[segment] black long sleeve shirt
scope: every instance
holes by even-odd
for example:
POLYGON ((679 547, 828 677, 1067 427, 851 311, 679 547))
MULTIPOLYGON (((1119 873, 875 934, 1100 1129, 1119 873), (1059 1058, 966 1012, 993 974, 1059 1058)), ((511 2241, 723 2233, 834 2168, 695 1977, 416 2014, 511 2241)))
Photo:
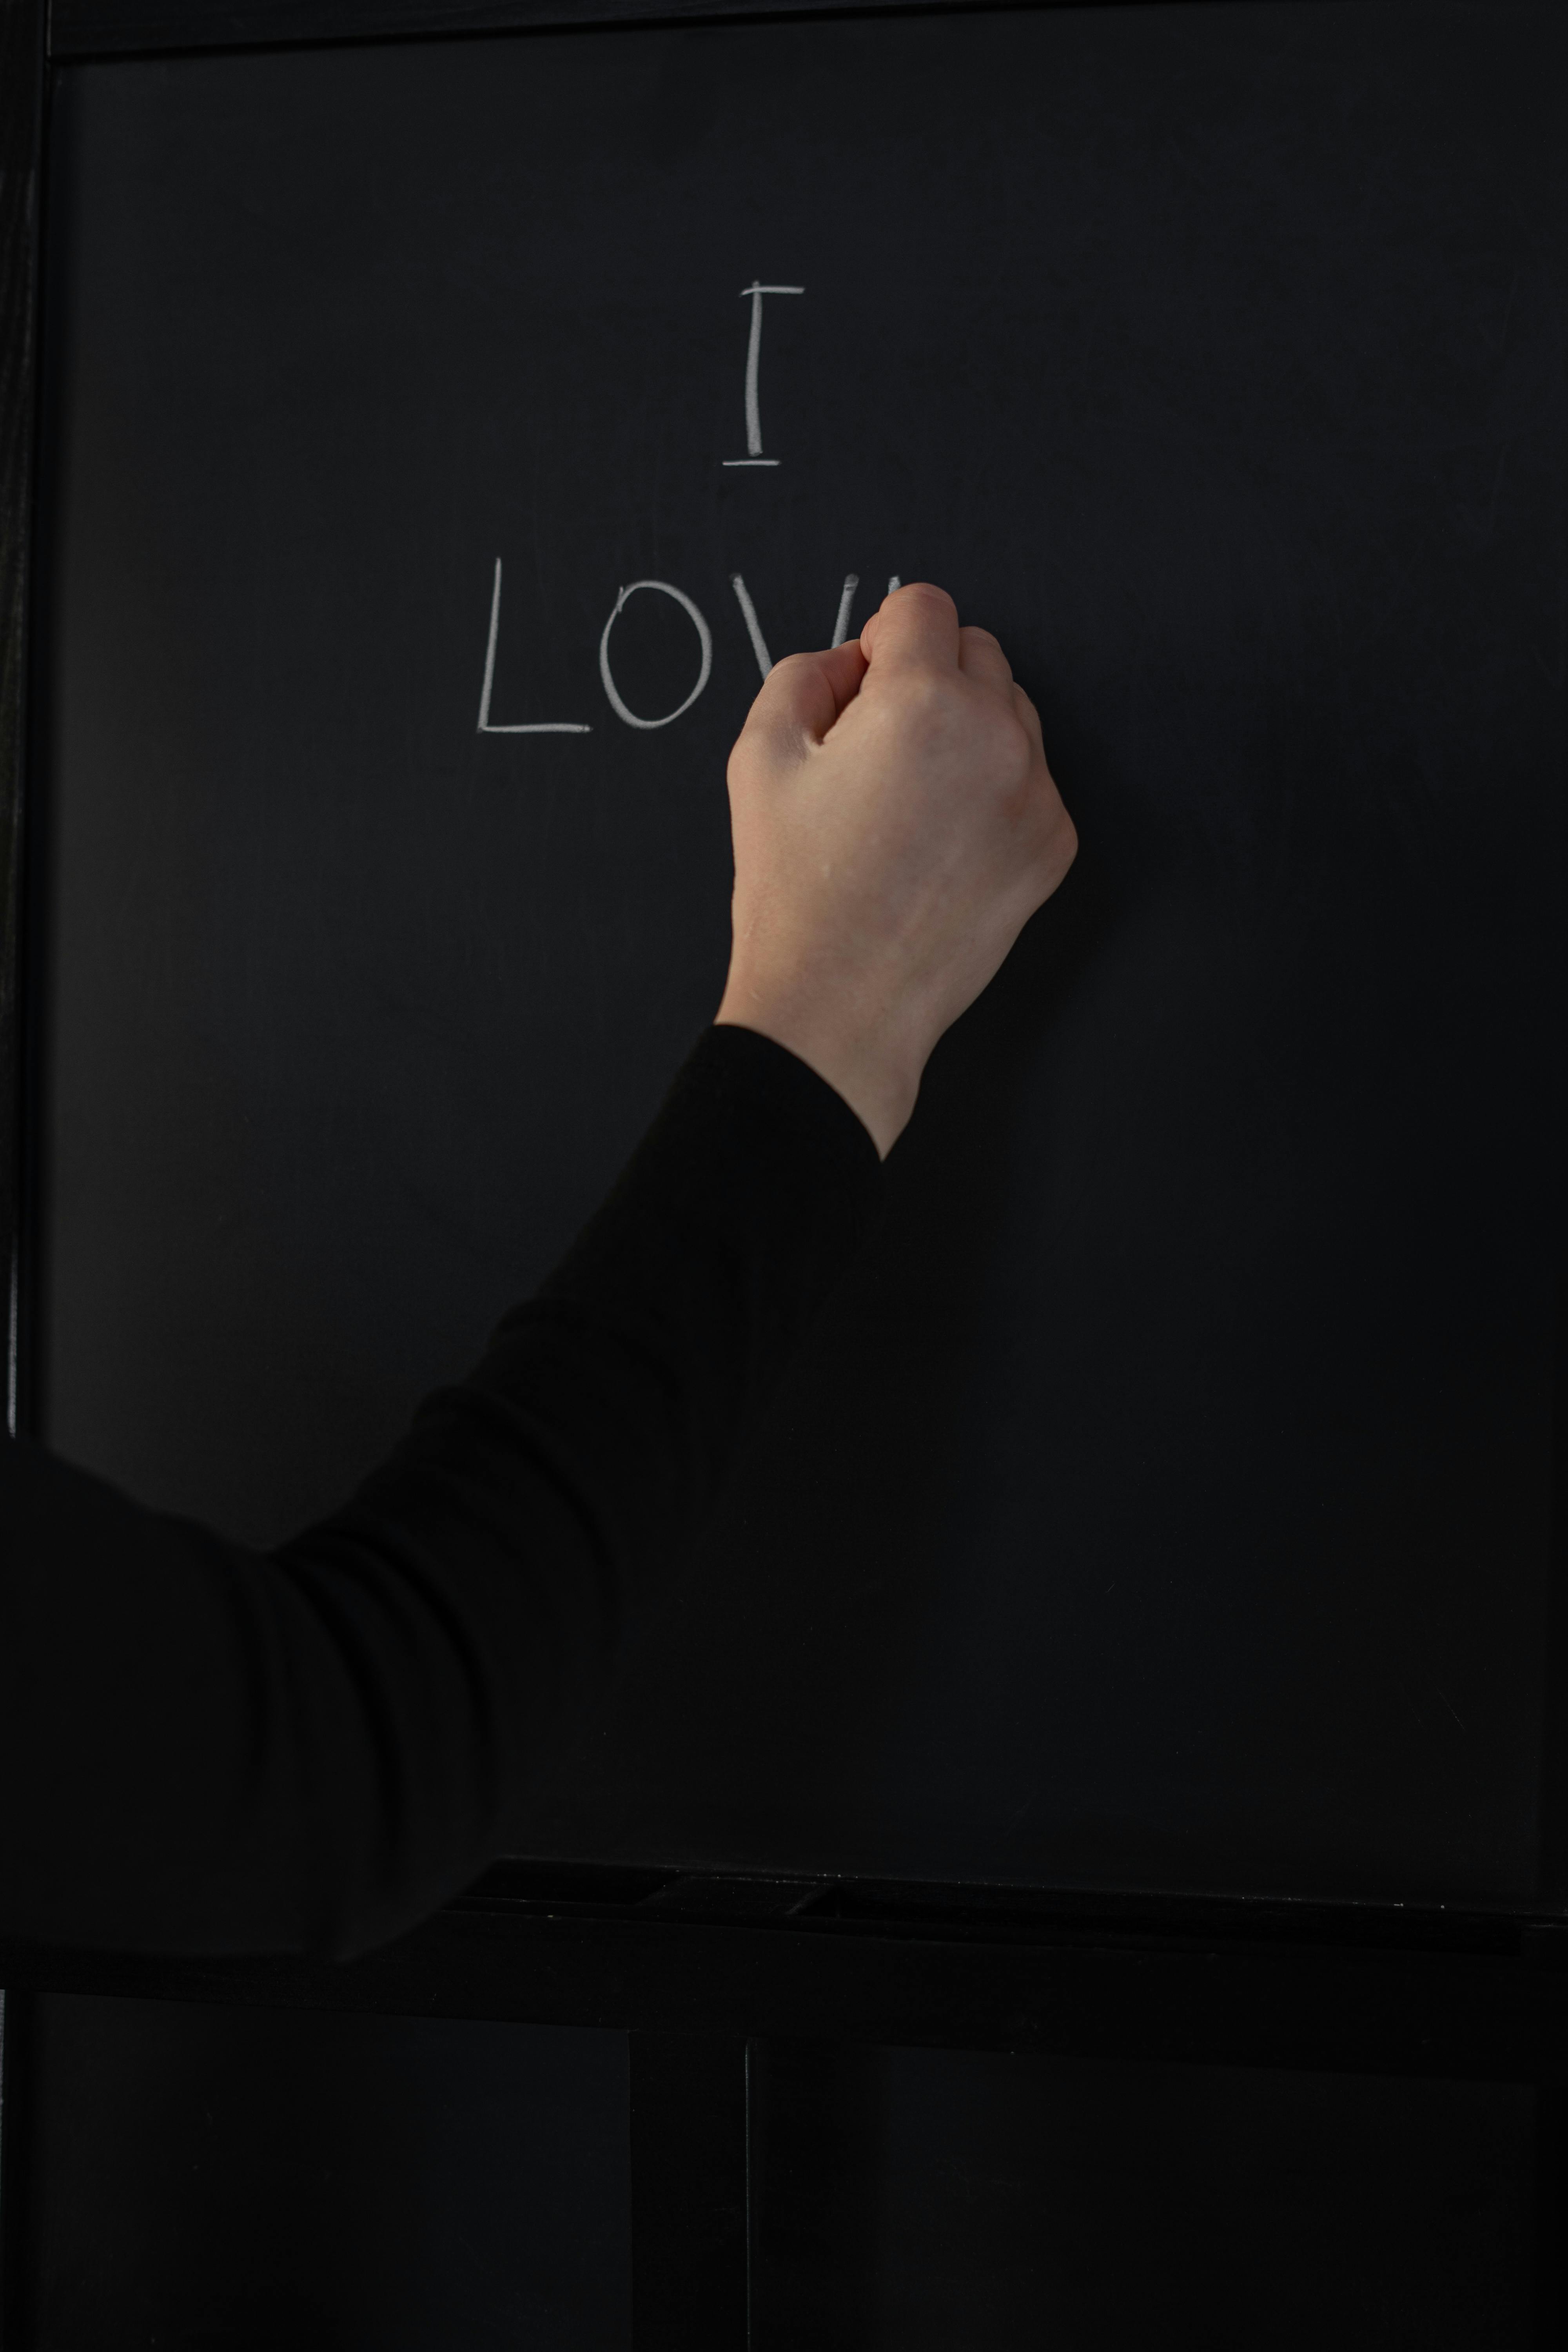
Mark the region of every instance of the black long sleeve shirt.
POLYGON ((268 1556, 157 1512, 23 1443, 0 1454, 0 1934, 45 1941, 168 1952, 353 1951, 395 1934, 469 1881, 500 1852, 541 1746, 602 1675, 632 1613, 656 1594, 691 1540, 752 1422, 855 1247, 876 1202, 880 1168, 868 1134, 840 1097, 793 1055, 752 1033, 730 1027, 707 1033, 616 1190, 538 1296, 504 1319, 471 1377, 426 1401, 405 1440, 339 1512, 268 1556))

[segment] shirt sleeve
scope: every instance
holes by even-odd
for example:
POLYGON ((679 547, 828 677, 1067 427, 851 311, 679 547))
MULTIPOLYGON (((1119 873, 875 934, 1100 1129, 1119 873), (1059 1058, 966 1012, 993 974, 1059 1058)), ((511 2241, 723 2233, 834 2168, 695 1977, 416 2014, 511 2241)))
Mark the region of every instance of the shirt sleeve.
POLYGON ((267 1556, 146 1508, 27 1444, 7 1444, 0 1459, 0 1933, 23 1939, 169 1953, 312 1950, 343 1956, 395 1935, 466 1884, 500 1853, 540 1751, 602 1676, 635 1614, 653 1602, 689 1546, 782 1372, 858 1248, 879 1198, 880 1166, 868 1133, 836 1092, 779 1045, 731 1026, 704 1035, 617 1186, 536 1297, 504 1318, 470 1378, 427 1399, 401 1444, 337 1513, 267 1556))

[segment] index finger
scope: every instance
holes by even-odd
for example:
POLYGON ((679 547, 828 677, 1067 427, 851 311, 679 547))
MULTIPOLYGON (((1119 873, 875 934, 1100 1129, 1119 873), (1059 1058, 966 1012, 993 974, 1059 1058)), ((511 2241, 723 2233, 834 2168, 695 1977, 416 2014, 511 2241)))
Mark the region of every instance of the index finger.
POLYGON ((868 663, 882 670, 902 667, 957 669, 959 658, 959 624, 956 605, 947 593, 930 583, 915 583, 903 585, 886 599, 861 633, 860 645, 868 663))
POLYGON ((748 728, 778 729, 797 737, 803 733, 820 743, 858 692, 867 667, 858 643, 851 640, 829 652, 790 655, 773 666, 752 705, 747 722, 748 728))

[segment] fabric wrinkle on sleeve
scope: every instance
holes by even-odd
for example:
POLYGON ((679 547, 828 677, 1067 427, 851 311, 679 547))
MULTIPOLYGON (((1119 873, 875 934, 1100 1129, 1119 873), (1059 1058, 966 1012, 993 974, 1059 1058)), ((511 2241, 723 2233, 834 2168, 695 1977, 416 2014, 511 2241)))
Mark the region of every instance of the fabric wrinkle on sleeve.
POLYGON ((6 1444, 0 1471, 0 1930, 20 1937, 158 1951, 357 1950, 402 1930, 474 1877, 496 1853, 542 1748, 601 1679, 631 1614, 663 1591, 802 1339, 855 1255, 880 1196, 880 1166, 868 1134, 834 1090, 784 1049, 745 1030, 707 1032, 624 1175, 534 1299, 507 1314, 469 1378, 426 1399, 403 1441, 340 1510, 266 1557, 137 1504, 32 1447, 6 1444))

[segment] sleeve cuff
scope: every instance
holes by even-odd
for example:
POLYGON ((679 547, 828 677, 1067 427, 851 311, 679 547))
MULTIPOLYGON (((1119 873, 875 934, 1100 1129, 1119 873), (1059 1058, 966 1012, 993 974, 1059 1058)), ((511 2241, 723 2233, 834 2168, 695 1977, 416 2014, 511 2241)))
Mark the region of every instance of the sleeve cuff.
POLYGON ((807 1306, 827 1288, 863 1241, 881 1195, 882 1164, 868 1131, 841 1096, 795 1055, 756 1032, 728 1024, 709 1028, 679 1071, 654 1123, 606 1202, 544 1285, 541 1296, 585 1307, 641 1290, 656 1269, 648 1255, 679 1253, 689 1263, 718 1254, 737 1272, 747 1264, 768 1270, 770 1292, 795 1281, 807 1306))

